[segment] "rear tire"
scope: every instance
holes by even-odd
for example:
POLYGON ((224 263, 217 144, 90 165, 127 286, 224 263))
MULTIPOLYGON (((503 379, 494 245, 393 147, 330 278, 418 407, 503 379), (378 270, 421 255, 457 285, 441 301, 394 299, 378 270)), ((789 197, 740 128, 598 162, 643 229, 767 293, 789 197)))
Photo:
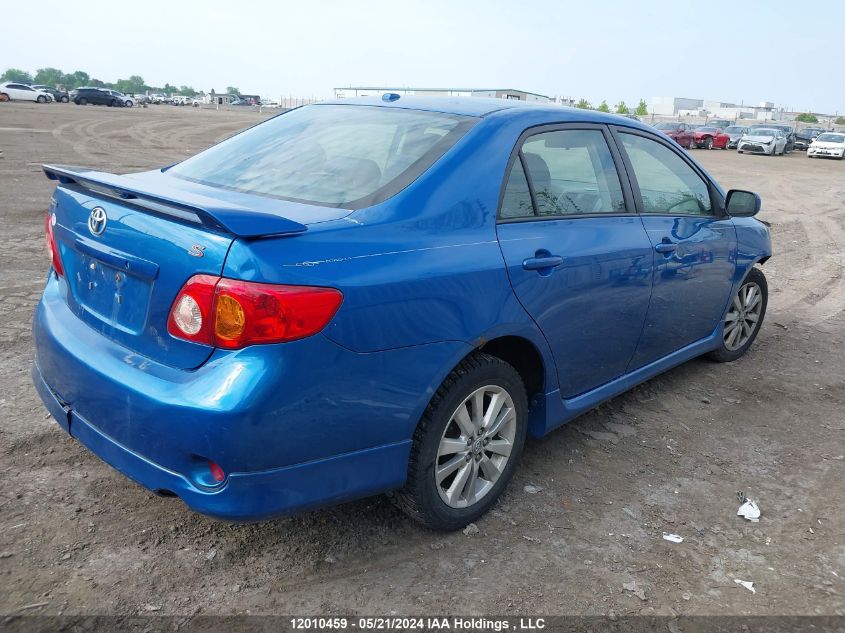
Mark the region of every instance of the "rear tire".
POLYGON ((767 307, 768 295, 768 290, 766 277, 760 269, 755 267, 750 270, 734 295, 723 319, 721 339, 721 346, 709 354, 710 358, 718 362, 731 362, 741 357, 750 348, 757 336, 764 320, 767 307))
POLYGON ((435 530, 444 531, 457 530, 478 519, 493 506, 512 477, 523 448, 527 430, 527 398, 524 383, 515 369, 500 359, 477 351, 462 361, 448 376, 434 395, 414 433, 405 488, 390 495, 394 503, 412 518, 435 530))
POLYGON ((60 100, 61 103, 67 103, 69 102, 69 98, 66 96, 62 96, 60 100))

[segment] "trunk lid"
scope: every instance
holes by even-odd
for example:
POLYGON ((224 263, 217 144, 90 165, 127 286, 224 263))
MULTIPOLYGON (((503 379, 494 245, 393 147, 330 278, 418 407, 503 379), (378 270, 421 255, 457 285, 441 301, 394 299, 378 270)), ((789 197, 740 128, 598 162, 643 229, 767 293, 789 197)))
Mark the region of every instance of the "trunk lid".
POLYGON ((47 177, 60 181, 50 206, 55 218, 53 233, 65 272, 68 305, 78 318, 107 338, 141 355, 170 366, 186 369, 199 367, 210 355, 214 348, 172 337, 167 331, 167 320, 173 302, 184 283, 195 274, 221 275, 229 247, 236 238, 253 238, 265 235, 294 235, 308 228, 275 212, 257 210, 213 197, 215 190, 204 191, 194 185, 181 192, 176 179, 159 174, 142 179, 61 167, 44 166, 47 177))

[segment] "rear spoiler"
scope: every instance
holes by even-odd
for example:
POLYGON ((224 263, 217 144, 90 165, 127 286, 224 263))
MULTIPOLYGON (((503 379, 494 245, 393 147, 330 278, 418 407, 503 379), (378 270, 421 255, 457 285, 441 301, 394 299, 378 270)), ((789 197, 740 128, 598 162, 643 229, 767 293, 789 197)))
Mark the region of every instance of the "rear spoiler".
POLYGON ((154 183, 141 182, 130 177, 66 166, 42 165, 43 170, 49 180, 56 180, 62 185, 80 188, 154 213, 179 219, 186 222, 202 225, 212 230, 244 238, 303 233, 307 226, 275 214, 260 212, 180 189, 174 189, 154 183))

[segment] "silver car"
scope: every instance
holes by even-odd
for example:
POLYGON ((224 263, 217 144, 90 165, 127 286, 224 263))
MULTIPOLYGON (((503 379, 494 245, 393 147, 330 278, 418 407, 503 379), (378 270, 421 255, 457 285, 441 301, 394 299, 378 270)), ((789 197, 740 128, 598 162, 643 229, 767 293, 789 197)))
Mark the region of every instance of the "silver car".
POLYGON ((757 128, 755 127, 744 134, 739 140, 737 149, 738 153, 754 153, 770 155, 784 155, 787 142, 786 136, 781 130, 774 128, 757 128))

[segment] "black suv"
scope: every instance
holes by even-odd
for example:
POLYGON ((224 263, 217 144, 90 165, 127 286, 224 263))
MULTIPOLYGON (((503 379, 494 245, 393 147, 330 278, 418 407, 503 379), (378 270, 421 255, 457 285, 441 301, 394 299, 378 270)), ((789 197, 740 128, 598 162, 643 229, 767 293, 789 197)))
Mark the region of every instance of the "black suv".
POLYGON ((104 105, 116 107, 120 107, 124 105, 121 99, 101 89, 88 87, 84 87, 76 90, 73 96, 73 100, 75 104, 80 105, 92 104, 97 105, 104 105))

